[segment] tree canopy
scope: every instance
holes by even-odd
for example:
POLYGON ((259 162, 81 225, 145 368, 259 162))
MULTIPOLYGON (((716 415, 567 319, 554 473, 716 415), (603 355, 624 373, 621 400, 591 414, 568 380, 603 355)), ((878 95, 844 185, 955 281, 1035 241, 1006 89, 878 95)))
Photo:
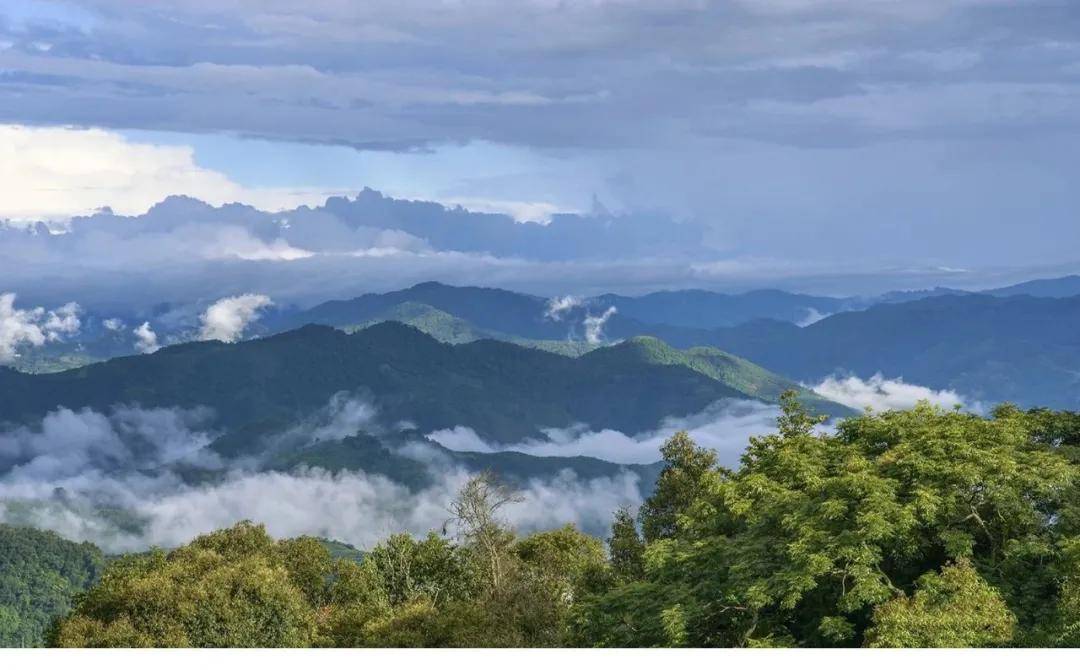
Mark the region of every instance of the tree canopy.
POLYGON ((357 559, 331 557, 323 544, 310 538, 275 540, 250 522, 198 538, 185 547, 123 558, 110 565, 100 583, 77 599, 73 611, 54 626, 49 641, 64 646, 948 646, 1076 646, 1080 641, 1080 415, 1001 406, 988 416, 921 406, 844 419, 827 431, 789 395, 775 433, 754 438, 735 471, 719 467, 712 452, 681 432, 664 444, 665 465, 653 494, 638 511, 619 509, 606 544, 570 526, 520 537, 502 516, 516 494, 489 474, 473 478, 450 506, 442 534, 392 536, 357 559))

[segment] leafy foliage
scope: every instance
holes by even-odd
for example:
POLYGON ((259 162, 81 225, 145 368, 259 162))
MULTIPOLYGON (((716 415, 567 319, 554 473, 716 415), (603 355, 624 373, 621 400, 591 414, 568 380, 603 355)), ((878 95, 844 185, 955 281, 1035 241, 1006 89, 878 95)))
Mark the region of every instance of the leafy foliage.
POLYGON ((663 490, 664 473, 656 494, 643 508, 642 521, 655 529, 646 533, 645 576, 636 582, 623 583, 581 605, 575 617, 577 640, 583 644, 756 646, 761 645, 991 645, 1028 644, 1067 639, 1075 616, 1072 587, 1077 573, 1069 551, 1076 533, 1076 496, 1080 471, 1060 437, 1075 429, 1076 416, 1002 408, 991 419, 922 405, 911 411, 865 415, 841 421, 834 435, 813 433, 817 421, 789 398, 777 434, 754 438, 737 472, 690 469, 686 464, 705 462, 708 452, 677 438, 670 445, 669 474, 683 473, 684 486, 663 490), (671 492, 697 491, 687 497, 671 492))
POLYGON ((45 631, 54 617, 65 614, 69 609, 73 596, 89 587, 97 581, 104 566, 104 557, 98 549, 90 544, 70 542, 51 532, 0 524, 0 647, 37 646, 43 644, 45 631))
POLYGON ((711 452, 678 433, 664 447, 665 464, 655 491, 636 516, 628 509, 617 511, 607 546, 570 526, 519 538, 501 516, 516 494, 489 474, 476 477, 459 493, 442 536, 392 536, 359 559, 333 560, 322 544, 310 538, 275 542, 250 523, 203 537, 178 550, 124 558, 110 566, 100 584, 80 597, 73 612, 55 627, 52 642, 65 645, 596 646, 1076 646, 1080 636, 1080 414, 1000 406, 990 418, 927 406, 844 419, 831 433, 816 432, 819 421, 788 394, 776 434, 754 438, 737 471, 719 468, 711 452))

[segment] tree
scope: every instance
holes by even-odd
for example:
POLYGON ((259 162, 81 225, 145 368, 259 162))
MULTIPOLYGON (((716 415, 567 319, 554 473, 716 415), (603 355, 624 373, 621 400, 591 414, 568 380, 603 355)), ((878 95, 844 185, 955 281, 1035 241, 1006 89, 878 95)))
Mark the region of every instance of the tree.
POLYGON ((159 550, 123 558, 109 566, 99 584, 79 598, 71 614, 51 632, 53 646, 255 647, 308 646, 316 642, 316 606, 322 605, 328 592, 311 575, 329 570, 329 554, 317 543, 303 540, 278 543, 268 536, 263 527, 244 522, 232 528, 211 533, 167 554, 159 550))
POLYGON ((513 539, 513 534, 499 515, 501 509, 508 505, 522 501, 521 497, 508 487, 498 482, 492 473, 486 472, 469 479, 450 506, 451 518, 449 522, 457 526, 459 538, 465 546, 477 553, 485 567, 486 574, 491 590, 498 590, 504 578, 507 554, 513 539))
POLYGON ((0 647, 39 646, 44 643, 46 630, 54 618, 67 613, 75 596, 98 581, 106 561, 101 551, 91 544, 70 542, 51 532, 0 524, 0 647))
POLYGON ((617 581, 624 583, 639 580, 644 576, 644 555, 645 545, 638 532, 636 523, 628 508, 624 507, 616 511, 610 536, 607 541, 611 567, 617 581))
MULTIPOLYGON (((694 451, 683 438, 669 445, 668 477, 643 507, 643 523, 648 520, 643 576, 638 582, 614 586, 580 606, 573 616, 574 634, 581 644, 732 646, 788 645, 847 646, 901 639, 898 620, 921 625, 932 620, 952 622, 951 644, 1064 644, 1077 631, 1080 572, 1069 548, 1080 533, 1080 514, 1074 420, 1068 413, 1025 412, 1003 407, 990 418, 921 404, 912 410, 870 413, 840 421, 832 433, 814 433, 817 419, 786 397, 777 433, 753 438, 737 472, 674 465, 692 459, 694 451)), ((906 644, 940 641, 907 631, 906 644)))
POLYGON ((867 647, 981 647, 1006 645, 1013 639, 1016 619, 996 589, 987 583, 965 558, 944 567, 940 572, 930 572, 921 577, 913 594, 899 596, 875 608, 872 627, 866 632, 867 647))
POLYGON ((660 451, 666 464, 660 475, 654 492, 641 508, 640 517, 644 537, 647 542, 675 536, 678 530, 678 520, 703 494, 716 467, 716 454, 713 450, 699 448, 686 431, 681 431, 665 442, 660 451))

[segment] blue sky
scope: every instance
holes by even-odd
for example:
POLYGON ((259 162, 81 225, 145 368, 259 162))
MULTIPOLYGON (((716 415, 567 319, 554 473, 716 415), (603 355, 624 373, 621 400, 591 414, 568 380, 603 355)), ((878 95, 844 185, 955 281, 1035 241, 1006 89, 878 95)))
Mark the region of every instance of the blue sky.
MULTIPOLYGON (((657 230, 687 222, 701 230, 682 251, 699 263, 703 253, 718 268, 774 267, 815 274, 926 273, 925 282, 939 282, 942 269, 968 271, 971 284, 1002 273, 1041 274, 1075 266, 1080 242, 1080 190, 1073 187, 1080 154, 1080 4, 1066 0, 581 0, 490 0, 373 2, 256 0, 147 2, 106 0, 26 1, 0 6, 0 151, 8 157, 0 167, 0 217, 15 221, 60 220, 107 206, 122 214, 138 214, 170 194, 187 194, 215 204, 239 200, 266 210, 283 210, 371 187, 391 195, 508 214, 514 219, 546 222, 559 212, 593 213, 596 201, 615 214, 648 217, 657 230)), ((529 248, 497 253, 529 257, 529 248)))

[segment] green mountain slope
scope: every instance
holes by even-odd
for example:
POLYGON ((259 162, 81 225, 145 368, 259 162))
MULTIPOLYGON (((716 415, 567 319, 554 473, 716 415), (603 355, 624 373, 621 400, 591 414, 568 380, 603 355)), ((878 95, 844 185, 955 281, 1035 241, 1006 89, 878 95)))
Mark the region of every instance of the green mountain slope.
POLYGON ((106 561, 100 550, 90 544, 70 542, 51 532, 0 524, 0 647, 40 646, 44 641, 44 633, 54 617, 64 614, 69 610, 73 596, 97 582, 106 561))
POLYGON ((136 404, 146 407, 211 407, 223 428, 234 429, 262 421, 300 419, 324 405, 332 394, 343 391, 369 394, 385 422, 412 421, 422 432, 467 425, 485 438, 507 443, 540 436, 539 429, 583 424, 594 429, 611 428, 630 434, 652 429, 665 417, 694 414, 717 400, 753 396, 692 367, 638 356, 618 357, 619 347, 604 348, 573 358, 487 339, 452 347, 400 323, 386 322, 349 334, 327 327, 311 326, 268 338, 232 344, 201 342, 168 347, 152 355, 121 358, 55 374, 27 375, 0 369, 0 421, 31 422, 58 406, 87 407, 102 411, 117 404, 136 404))

